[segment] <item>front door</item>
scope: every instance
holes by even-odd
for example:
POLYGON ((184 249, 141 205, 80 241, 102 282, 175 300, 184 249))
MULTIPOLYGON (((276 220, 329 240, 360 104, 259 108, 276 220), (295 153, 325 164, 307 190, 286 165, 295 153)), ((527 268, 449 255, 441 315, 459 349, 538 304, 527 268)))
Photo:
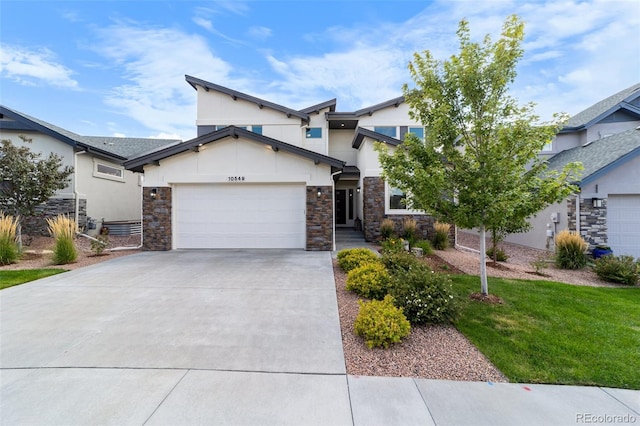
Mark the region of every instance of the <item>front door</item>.
POLYGON ((346 225, 347 210, 346 201, 346 196, 347 190, 343 189, 335 189, 335 207, 336 225, 346 225))

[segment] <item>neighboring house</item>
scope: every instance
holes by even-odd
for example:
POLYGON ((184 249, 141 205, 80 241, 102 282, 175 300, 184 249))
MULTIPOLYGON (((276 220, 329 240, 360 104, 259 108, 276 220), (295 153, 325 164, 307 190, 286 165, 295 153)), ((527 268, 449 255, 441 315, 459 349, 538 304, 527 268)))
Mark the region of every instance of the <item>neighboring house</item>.
POLYGON ((4 106, 0 106, 0 139, 11 139, 14 145, 25 145, 19 136, 23 135, 33 141, 28 146, 32 151, 41 153, 45 157, 52 153, 59 155, 62 159, 63 166, 72 166, 74 170, 67 187, 57 192, 49 201, 38 207, 38 216, 26 219, 24 233, 48 235, 45 217, 67 214, 76 219, 81 229, 87 227, 87 218, 95 218, 95 233, 102 225, 101 221, 140 221, 141 209, 141 187, 140 176, 123 168, 123 161, 149 151, 181 141, 174 140, 81 136, 4 106))
POLYGON ((428 237, 432 230, 433 219, 426 215, 406 210, 403 205, 403 195, 383 182, 374 142, 381 141, 392 147, 399 145, 408 131, 424 137, 423 127, 409 118, 407 105, 402 97, 352 112, 337 112, 335 98, 299 111, 189 76, 185 79, 197 91, 197 138, 124 162, 126 169, 144 173, 143 210, 144 246, 152 250, 167 250, 179 248, 303 248, 309 250, 333 250, 335 227, 362 227, 366 240, 377 240, 381 221, 386 217, 399 221, 409 216, 416 219, 422 237, 428 237))
POLYGON ((577 230, 588 243, 591 249, 600 244, 610 246, 616 254, 625 254, 640 258, 640 82, 597 103, 572 117, 553 141, 541 154, 548 158, 549 168, 559 170, 568 163, 575 161, 582 162, 584 170, 578 184, 580 192, 564 201, 550 206, 531 219, 532 230, 526 233, 509 235, 507 241, 538 248, 553 248, 553 239, 547 237, 547 229, 557 232, 564 229, 577 230))

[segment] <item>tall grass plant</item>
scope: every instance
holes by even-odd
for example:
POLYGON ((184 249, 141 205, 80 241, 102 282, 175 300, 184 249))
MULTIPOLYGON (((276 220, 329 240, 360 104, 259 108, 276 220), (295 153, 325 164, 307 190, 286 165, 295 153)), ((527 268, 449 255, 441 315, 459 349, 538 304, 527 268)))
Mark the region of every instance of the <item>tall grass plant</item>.
POLYGON ((55 244, 53 252, 53 262, 58 265, 72 263, 76 261, 78 253, 74 242, 74 238, 76 233, 77 227, 75 220, 71 219, 66 215, 59 215, 54 218, 47 218, 47 222, 50 234, 55 240, 55 244))
POLYGON ((4 212, 0 212, 0 265, 7 265, 15 262, 20 258, 20 253, 16 238, 18 227, 19 217, 14 217, 10 215, 5 215, 4 212))

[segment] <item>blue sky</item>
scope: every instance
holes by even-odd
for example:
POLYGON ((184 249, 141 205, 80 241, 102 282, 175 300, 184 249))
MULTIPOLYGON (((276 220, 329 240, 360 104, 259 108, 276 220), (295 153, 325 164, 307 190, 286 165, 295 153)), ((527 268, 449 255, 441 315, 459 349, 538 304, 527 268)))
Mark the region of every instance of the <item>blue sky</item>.
POLYGON ((338 111, 351 111, 401 95, 401 84, 411 82, 406 66, 413 53, 429 49, 438 59, 445 59, 457 50, 456 26, 462 18, 469 19, 473 36, 480 39, 489 33, 496 39, 506 17, 515 12, 526 22, 525 52, 512 93, 521 103, 536 102, 538 115, 547 120, 555 112, 575 113, 608 96, 640 81, 640 1, 634 1, 414 1, 259 1, 56 1, 4 0, 0 2, 0 94, 1 104, 83 135, 194 138, 196 93, 183 79, 187 74, 291 107, 302 108, 336 97, 338 111))

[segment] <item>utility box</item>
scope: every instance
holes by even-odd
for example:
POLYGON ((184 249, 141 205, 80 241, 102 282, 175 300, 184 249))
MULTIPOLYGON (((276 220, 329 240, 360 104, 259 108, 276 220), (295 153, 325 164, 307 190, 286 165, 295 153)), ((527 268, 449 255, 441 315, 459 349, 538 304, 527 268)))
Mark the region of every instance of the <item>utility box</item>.
POLYGON ((559 223, 560 219, 560 214, 556 212, 552 213, 551 213, 550 217, 552 222, 555 223, 559 223))

